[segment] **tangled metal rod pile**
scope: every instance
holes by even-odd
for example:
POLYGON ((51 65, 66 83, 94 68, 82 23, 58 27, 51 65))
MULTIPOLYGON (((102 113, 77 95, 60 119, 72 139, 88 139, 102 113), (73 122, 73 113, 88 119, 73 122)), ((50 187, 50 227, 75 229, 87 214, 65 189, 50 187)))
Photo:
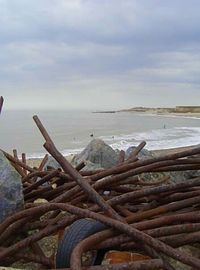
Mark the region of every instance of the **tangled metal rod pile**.
MULTIPOLYGON (((175 269, 171 264, 170 257, 195 269, 200 269, 200 259, 189 254, 177 248, 186 245, 192 245, 200 241, 200 177, 177 183, 172 182, 168 177, 164 177, 156 182, 147 182, 140 179, 141 173, 178 171, 185 170, 200 170, 200 147, 168 155, 140 160, 136 157, 144 145, 144 141, 138 146, 129 159, 125 160, 123 151, 121 153, 118 165, 109 169, 94 171, 82 171, 84 163, 80 164, 75 168, 67 161, 57 149, 52 140, 37 116, 33 116, 34 120, 45 140, 44 147, 57 161, 62 169, 46 171, 43 169, 47 159, 47 154, 38 168, 33 168, 27 165, 25 154, 22 155, 22 160, 18 159, 16 151, 13 156, 5 152, 3 152, 22 177, 25 205, 24 209, 9 217, 0 224, 0 261, 2 265, 9 265, 18 260, 31 261, 49 269, 55 269, 54 255, 47 257, 37 242, 45 237, 57 234, 76 220, 82 218, 89 218, 99 221, 107 226, 106 230, 98 232, 82 241, 76 246, 71 255, 70 268, 75 270, 85 268, 81 264, 81 257, 84 252, 94 249, 138 250, 152 258, 146 261, 132 262, 114 264, 108 268, 115 270, 120 269, 165 269, 170 270, 175 269), (46 203, 38 203, 38 198, 45 199, 46 203)), ((102 270, 107 268, 103 266, 89 266, 87 269, 102 270)))

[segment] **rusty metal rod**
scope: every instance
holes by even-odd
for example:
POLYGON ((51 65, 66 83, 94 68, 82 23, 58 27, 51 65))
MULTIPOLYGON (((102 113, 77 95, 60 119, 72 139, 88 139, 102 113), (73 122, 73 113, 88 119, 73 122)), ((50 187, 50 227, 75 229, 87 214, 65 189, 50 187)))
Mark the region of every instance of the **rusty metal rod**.
POLYGON ((146 143, 145 141, 142 141, 131 153, 127 160, 126 159, 126 163, 128 161, 129 162, 135 159, 136 156, 137 158, 137 156, 141 150, 145 147, 146 143))
POLYGON ((159 238, 162 241, 168 244, 173 247, 177 247, 175 248, 182 246, 197 243, 200 241, 200 232, 198 231, 199 232, 194 232, 185 234, 181 234, 177 235, 166 236, 159 238))
POLYGON ((1 96, 0 99, 0 115, 2 110, 4 100, 3 96, 1 96))
POLYGON ((7 238, 11 236, 11 235, 17 231, 19 231, 26 222, 28 222, 29 218, 23 218, 19 220, 12 224, 12 226, 9 226, 0 236, 0 244, 7 240, 7 238))
MULTIPOLYGON (((25 165, 26 163, 26 154, 24 153, 22 153, 22 161, 25 165)), ((23 169, 25 175, 27 175, 27 170, 25 169, 23 169)))
POLYGON ((23 178, 22 179, 23 184, 24 183, 28 181, 30 179, 38 177, 42 177, 48 174, 50 172, 44 171, 35 171, 31 173, 30 173, 26 176, 23 178))
MULTIPOLYGON (((18 252, 12 256, 14 257, 14 258, 18 260, 24 260, 28 262, 33 262, 44 265, 45 266, 49 268, 50 266, 51 270, 53 266, 54 268, 54 263, 51 259, 46 257, 47 256, 41 256, 33 254, 28 253, 24 253, 18 252)), ((0 251, 4 250, 2 249, 4 248, 0 248, 0 251)))
MULTIPOLYGON (((190 213, 176 214, 168 216, 157 217, 157 218, 150 220, 143 220, 137 223, 132 224, 131 226, 133 226, 142 231, 146 230, 155 229, 164 226, 179 222, 181 223, 188 222, 200 222, 200 215, 199 211, 195 211, 190 213)), ((130 239, 128 236, 118 235, 116 239, 116 237, 111 237, 115 234, 110 230, 106 230, 100 233, 105 235, 104 236, 104 241, 96 246, 95 248, 100 249, 107 248, 118 245, 124 242, 124 240, 130 241, 130 239), (123 238, 126 237, 126 239, 123 238)), ((98 233, 93 236, 97 238, 98 238, 98 233)), ((102 234, 101 237, 103 237, 102 234)))
POLYGON ((159 157, 149 158, 145 160, 139 160, 135 162, 128 164, 124 164, 108 169, 101 171, 103 172, 98 172, 98 173, 92 176, 92 180, 97 180, 113 174, 126 172, 126 171, 130 170, 143 166, 155 163, 156 162, 171 160, 173 160, 185 157, 192 156, 196 154, 200 154, 200 147, 198 147, 191 149, 182 151, 177 153, 165 155, 159 157))
MULTIPOLYGON (((174 244, 174 245, 171 244, 173 241, 169 242, 170 240, 169 236, 175 235, 176 238, 178 234, 179 234, 198 232, 199 232, 200 228, 200 223, 186 223, 188 224, 175 225, 171 225, 152 229, 146 230, 141 230, 143 231, 150 236, 158 238, 159 237, 164 237, 159 239, 166 243, 171 245, 170 246, 176 247, 180 245, 179 241, 179 244, 174 241, 174 244)), ((108 248, 119 247, 122 243, 127 248, 126 244, 130 242, 130 246, 133 244, 132 239, 128 236, 121 234, 108 239, 101 242, 101 243, 96 246, 99 248, 108 248)), ((142 222, 140 223, 141 222, 134 224, 134 228, 140 229, 142 222)), ((183 238, 183 242, 181 242, 182 244, 185 241, 183 238)), ((191 241, 191 238, 189 238, 189 241, 191 241)), ((98 234, 96 237, 99 238, 98 234)), ((136 244, 134 241, 134 245, 136 244)), ((102 237, 103 239, 103 234, 102 237)), ((198 242, 198 237, 197 240, 198 242)))
POLYGON ((37 116, 34 116, 33 118, 36 124, 40 130, 46 141, 44 145, 45 149, 54 157, 61 166, 65 172, 69 174, 86 193, 90 198, 102 208, 102 210, 110 216, 114 217, 118 219, 122 219, 114 209, 106 203, 102 197, 90 186, 88 182, 84 181, 84 179, 72 166, 63 156, 57 149, 54 144, 47 132, 46 130, 37 116))
POLYGON ((8 160, 14 163, 27 170, 28 171, 33 172, 36 170, 34 169, 29 166, 25 164, 19 160, 13 157, 9 154, 6 152, 2 150, 1 150, 4 154, 8 160))
POLYGON ((75 168, 78 172, 79 171, 83 168, 85 167, 85 162, 83 160, 82 162, 78 164, 75 168))
POLYGON ((36 200, 39 196, 40 198, 45 196, 46 194, 46 192, 51 191, 53 190, 51 186, 46 186, 44 187, 43 187, 40 189, 35 190, 30 192, 29 193, 24 195, 24 200, 26 201, 30 199, 34 200, 35 198, 36 200))
POLYGON ((70 174, 77 183, 88 195, 92 200, 102 208, 102 210, 110 216, 114 217, 118 219, 122 219, 114 209, 108 205, 104 199, 93 189, 87 181, 84 181, 84 179, 71 165, 62 155, 56 148, 52 143, 46 142, 44 145, 45 149, 57 160, 62 167, 65 172, 70 174))
POLYGON ((176 191, 180 189, 185 189, 190 187, 199 186, 200 186, 200 177, 197 177, 195 178, 186 182, 182 182, 174 184, 164 185, 158 187, 146 188, 136 191, 121 195, 110 200, 109 202, 111 205, 122 204, 126 203, 127 202, 131 202, 135 200, 136 199, 147 196, 155 194, 161 194, 162 192, 171 191, 176 191))
POLYGON ((40 164, 38 168, 39 171, 43 171, 41 170, 43 169, 45 165, 48 160, 48 154, 45 154, 45 155, 40 164))
POLYGON ((119 155, 118 161, 118 165, 123 163, 125 160, 125 151, 124 150, 120 150, 119 155))
MULTIPOLYGON (((135 176, 141 173, 153 171, 151 170, 153 169, 165 166, 165 165, 176 164, 188 164, 188 161, 186 160, 167 160, 165 161, 161 161, 150 164, 133 169, 135 170, 130 170, 120 174, 105 178, 93 184, 93 188, 96 190, 98 190, 104 188, 108 185, 109 187, 112 183, 116 183, 131 176, 135 176)), ((91 180, 94 180, 95 175, 90 176, 91 180)), ((85 199, 87 195, 83 195, 81 198, 81 199, 85 199)), ((193 161, 196 162, 200 162, 198 161, 193 161)))
POLYGON ((29 187, 25 188, 23 192, 25 193, 23 194, 26 194, 39 186, 52 179, 53 178, 58 175, 60 170, 58 169, 56 170, 50 171, 50 173, 46 175, 36 182, 29 187))
POLYGON ((18 156, 17 149, 13 149, 13 156, 15 159, 19 159, 18 156))
POLYGON ((19 174, 23 177, 27 176, 26 175, 24 172, 24 171, 18 164, 11 162, 11 164, 19 174))

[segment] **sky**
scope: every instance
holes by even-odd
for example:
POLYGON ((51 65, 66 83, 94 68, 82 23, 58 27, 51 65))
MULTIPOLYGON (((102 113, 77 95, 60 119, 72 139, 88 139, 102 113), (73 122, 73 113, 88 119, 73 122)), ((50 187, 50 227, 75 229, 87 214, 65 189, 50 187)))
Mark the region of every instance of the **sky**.
POLYGON ((129 108, 137 106, 158 107, 172 107, 178 105, 200 105, 200 0, 194 0, 187 1, 179 0, 67 0, 0 0, 0 93, 4 98, 4 109, 31 109, 35 110, 86 109, 92 110, 129 108))

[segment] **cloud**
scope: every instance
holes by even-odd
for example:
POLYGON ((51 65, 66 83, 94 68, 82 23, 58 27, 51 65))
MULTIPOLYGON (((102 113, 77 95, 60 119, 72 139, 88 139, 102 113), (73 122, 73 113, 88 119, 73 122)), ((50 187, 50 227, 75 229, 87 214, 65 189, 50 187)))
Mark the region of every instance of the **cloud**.
POLYGON ((127 106, 142 103, 156 105, 174 104, 179 99, 186 100, 180 96, 181 90, 189 97, 188 102, 195 105, 199 97, 198 90, 199 84, 199 62, 200 58, 199 45, 200 38, 198 26, 200 22, 199 15, 200 2, 196 0, 185 2, 179 0, 173 1, 149 1, 145 0, 137 1, 128 0, 124 1, 120 0, 101 1, 93 0, 45 0, 41 1, 25 0, 0 0, 0 51, 0 93, 7 97, 9 108, 15 108, 17 104, 8 100, 18 99, 17 107, 43 107, 45 102, 38 102, 34 93, 39 93, 40 98, 49 100, 45 107, 53 107, 55 92, 60 99, 60 103, 65 109, 64 99, 71 97, 70 108, 92 107, 89 96, 98 100, 98 106, 102 108, 112 106, 110 102, 115 98, 117 103, 127 106), (144 96, 149 94, 150 88, 152 93, 144 103, 144 96), (165 92, 166 100, 157 97, 165 92), (173 89, 173 93, 169 88, 173 89))

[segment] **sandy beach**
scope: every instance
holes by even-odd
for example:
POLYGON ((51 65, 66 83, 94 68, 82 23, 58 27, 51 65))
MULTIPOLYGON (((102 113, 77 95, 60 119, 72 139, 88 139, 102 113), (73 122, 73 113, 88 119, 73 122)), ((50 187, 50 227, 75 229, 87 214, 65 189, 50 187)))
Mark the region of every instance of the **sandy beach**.
POLYGON ((157 115, 168 116, 180 117, 195 118, 200 118, 200 113, 156 113, 157 115))
MULTIPOLYGON (((26 160, 28 166, 29 165, 31 167, 39 167, 40 163, 41 165, 42 159, 43 158, 30 158, 26 160)), ((71 162, 72 158, 73 160, 74 155, 72 154, 69 155, 64 157, 70 162, 71 162)))

